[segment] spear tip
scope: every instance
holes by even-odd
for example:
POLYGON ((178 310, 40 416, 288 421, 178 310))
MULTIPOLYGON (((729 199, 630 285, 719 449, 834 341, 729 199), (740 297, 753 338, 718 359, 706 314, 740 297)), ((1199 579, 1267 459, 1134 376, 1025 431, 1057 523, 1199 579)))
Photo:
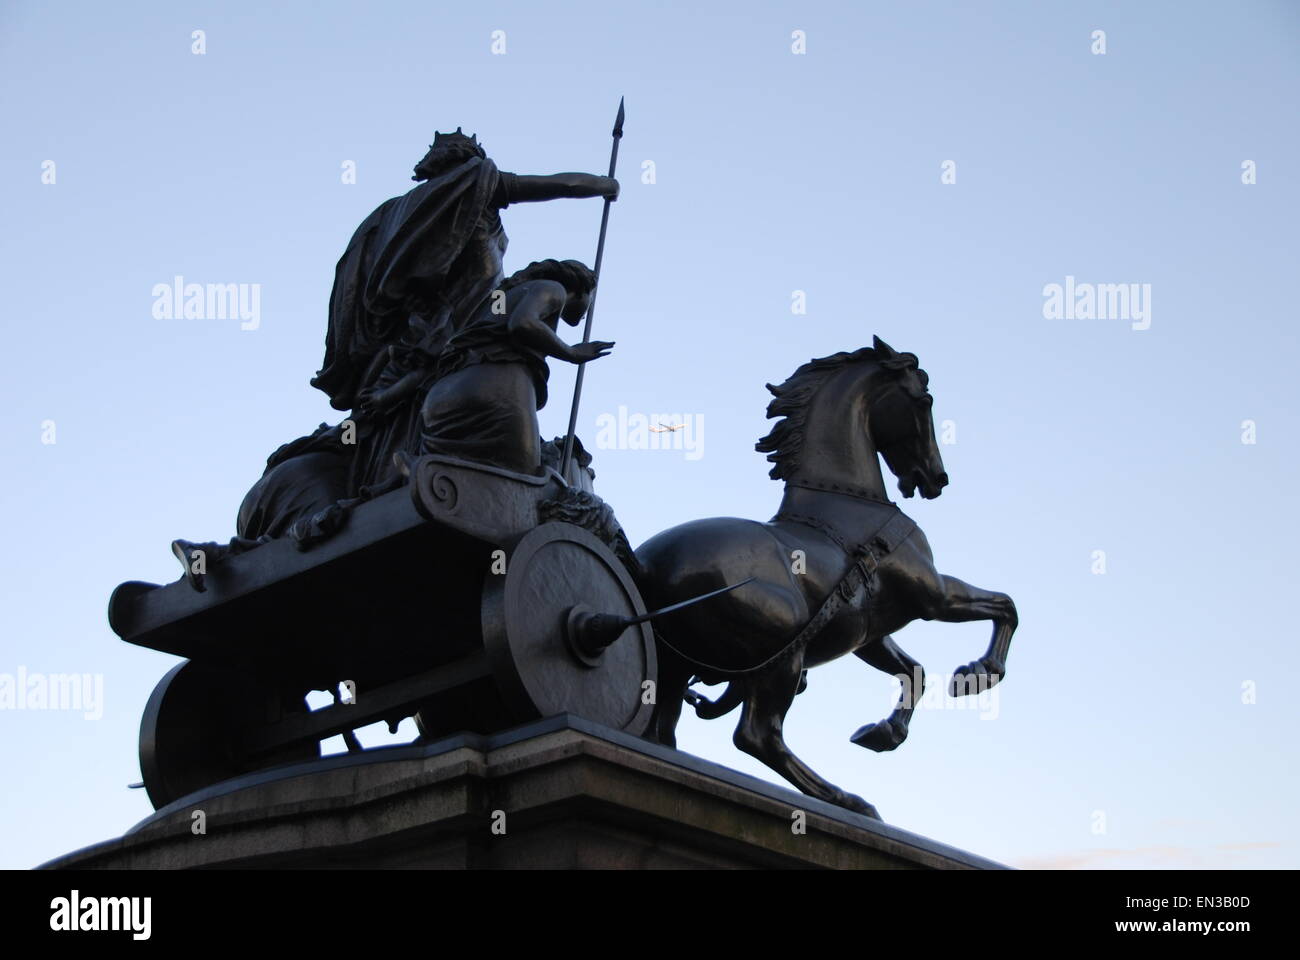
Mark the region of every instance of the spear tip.
POLYGON ((612 135, 616 138, 621 138, 623 134, 623 127, 625 116, 624 99, 621 95, 619 107, 612 135))

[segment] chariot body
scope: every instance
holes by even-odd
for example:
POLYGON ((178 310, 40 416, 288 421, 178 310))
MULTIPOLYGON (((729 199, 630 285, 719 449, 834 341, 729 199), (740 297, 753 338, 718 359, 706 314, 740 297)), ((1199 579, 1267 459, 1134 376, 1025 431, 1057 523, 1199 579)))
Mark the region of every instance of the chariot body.
POLYGON ((323 740, 341 734, 351 751, 362 749, 352 731, 382 720, 392 729, 412 716, 423 739, 467 730, 486 734, 550 715, 570 713, 640 736, 649 724, 657 673, 654 639, 645 608, 628 566, 637 563, 606 505, 550 468, 535 476, 447 456, 430 455, 408 462, 406 485, 355 506, 336 535, 308 546, 286 536, 222 561, 207 573, 201 593, 183 579, 166 586, 135 581, 120 584, 109 601, 109 625, 126 642, 187 658, 164 676, 149 699, 141 724, 139 750, 144 786, 156 809, 219 782, 264 769, 318 758, 323 740), (305 698, 313 689, 332 692, 335 703, 312 711, 305 698))

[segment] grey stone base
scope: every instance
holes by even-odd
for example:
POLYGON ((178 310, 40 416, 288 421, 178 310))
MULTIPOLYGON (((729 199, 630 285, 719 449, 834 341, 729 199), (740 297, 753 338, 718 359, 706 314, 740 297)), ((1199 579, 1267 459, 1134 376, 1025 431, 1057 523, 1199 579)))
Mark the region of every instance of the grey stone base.
POLYGON ((122 836, 51 861, 45 869, 308 868, 670 868, 997 869, 1001 865, 696 758, 569 716, 557 716, 494 736, 461 735, 427 745, 394 747, 265 771, 208 788, 159 811, 122 836), (794 810, 806 814, 806 833, 793 832, 794 810), (198 809, 206 818, 206 835, 191 832, 198 809))

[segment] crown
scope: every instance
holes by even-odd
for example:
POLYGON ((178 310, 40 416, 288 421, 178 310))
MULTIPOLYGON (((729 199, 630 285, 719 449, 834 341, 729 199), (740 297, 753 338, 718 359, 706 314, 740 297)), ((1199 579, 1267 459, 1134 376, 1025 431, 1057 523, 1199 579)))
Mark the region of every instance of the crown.
POLYGON ((434 141, 430 146, 429 151, 416 167, 412 179, 418 181, 430 179, 449 162, 459 163, 475 156, 482 158, 486 156, 483 146, 477 142, 476 135, 465 136, 461 128, 457 127, 456 131, 449 133, 436 132, 434 141))
POLYGON ((463 134, 462 129, 458 126, 455 132, 448 133, 436 132, 434 141, 429 148, 434 150, 460 144, 471 144, 476 148, 482 150, 477 140, 476 134, 467 137, 463 134))

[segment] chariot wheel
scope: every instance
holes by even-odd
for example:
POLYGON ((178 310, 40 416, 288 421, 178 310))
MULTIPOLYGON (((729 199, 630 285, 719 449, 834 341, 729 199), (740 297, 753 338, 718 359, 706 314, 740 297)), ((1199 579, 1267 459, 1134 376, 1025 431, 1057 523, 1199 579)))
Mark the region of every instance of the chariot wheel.
POLYGON ((144 786, 156 810, 197 790, 257 769, 319 757, 319 743, 304 743, 252 757, 243 746, 245 733, 290 714, 308 712, 304 699, 291 697, 259 678, 194 661, 185 661, 169 671, 153 690, 145 709, 140 728, 139 753, 144 786))
POLYGON ((653 713, 657 666, 654 636, 648 623, 634 624, 612 633, 595 649, 575 641, 575 618, 588 613, 630 618, 646 613, 640 594, 625 567, 601 541, 576 525, 551 521, 537 527, 524 536, 506 558, 506 574, 487 576, 482 601, 482 637, 491 670, 507 707, 522 722, 566 712, 637 736, 644 732, 653 713))

